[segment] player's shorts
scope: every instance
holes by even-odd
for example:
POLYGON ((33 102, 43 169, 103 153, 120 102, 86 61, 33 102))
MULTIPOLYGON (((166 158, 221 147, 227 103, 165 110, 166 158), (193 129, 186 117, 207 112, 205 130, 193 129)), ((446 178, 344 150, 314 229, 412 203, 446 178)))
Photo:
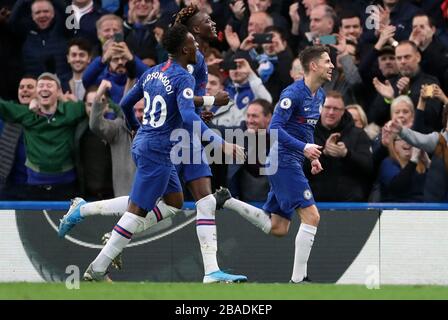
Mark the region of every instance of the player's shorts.
POLYGON ((310 187, 301 167, 299 166, 293 167, 278 167, 277 172, 273 175, 268 175, 270 185, 270 189, 267 200, 262 209, 269 213, 275 213, 289 220, 290 220, 296 211, 297 208, 305 208, 315 204, 315 202, 310 187))
POLYGON ((136 165, 136 171, 134 180, 130 195, 131 201, 140 207, 149 211, 154 208, 158 199, 167 194, 172 193, 183 192, 179 178, 175 167, 172 163, 162 164, 153 161, 149 156, 145 156, 132 153, 133 159, 136 165))
MULTIPOLYGON (((189 164, 181 163, 176 165, 176 169, 180 178, 186 184, 191 181, 197 180, 197 179, 205 177, 211 177, 212 173, 209 165, 206 159, 203 159, 202 156, 198 156, 194 159, 191 155, 189 164), (198 164, 197 162, 192 160, 199 160, 198 164)), ((202 155, 204 149, 201 145, 200 155, 202 155)))

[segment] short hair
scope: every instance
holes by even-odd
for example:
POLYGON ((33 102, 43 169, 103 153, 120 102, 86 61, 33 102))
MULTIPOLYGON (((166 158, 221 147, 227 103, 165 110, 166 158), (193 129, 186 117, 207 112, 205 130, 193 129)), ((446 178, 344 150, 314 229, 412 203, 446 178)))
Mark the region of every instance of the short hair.
POLYGON ((73 46, 78 46, 80 50, 85 51, 87 52, 90 57, 92 53, 92 46, 90 42, 87 39, 83 38, 71 38, 69 42, 67 48, 69 49, 73 46))
POLYGON ((393 111, 398 104, 403 102, 410 106, 410 111, 411 109, 412 114, 415 114, 414 104, 409 96, 405 95, 401 95, 397 97, 392 101, 390 109, 391 111, 391 116, 393 111))
POLYGON ((343 102, 345 106, 343 95, 338 91, 334 90, 331 90, 326 93, 326 98, 330 97, 336 99, 341 99, 343 102))
POLYGON ((162 42, 163 46, 167 51, 170 55, 176 55, 181 47, 183 46, 187 38, 189 31, 185 25, 181 24, 176 24, 166 32, 164 34, 162 42))
POLYGON ((42 2, 46 2, 50 3, 53 8, 54 8, 54 6, 51 0, 34 0, 31 5, 31 6, 35 4, 35 3, 42 2))
POLYGON ((309 64, 313 61, 320 58, 324 53, 330 54, 330 51, 328 47, 321 45, 314 45, 306 48, 302 51, 300 52, 299 57, 301 64, 305 73, 309 73, 310 69, 309 64))
POLYGON ((362 23, 362 20, 360 16, 357 12, 350 10, 345 10, 344 12, 343 10, 339 16, 339 25, 342 26, 342 20, 346 19, 357 18, 361 21, 359 22, 362 23))
POLYGON ((338 23, 338 17, 336 12, 333 7, 327 4, 320 4, 318 5, 313 7, 312 10, 321 6, 324 7, 324 17, 330 18, 332 19, 334 23, 334 27, 337 27, 338 23))
POLYGON ((274 32, 280 35, 280 36, 283 41, 287 41, 288 40, 288 36, 284 29, 280 27, 271 25, 273 26, 267 26, 264 31, 265 33, 269 33, 274 32))
POLYGON ((259 99, 261 98, 253 100, 248 104, 250 105, 257 104, 261 106, 262 107, 262 111, 264 116, 272 115, 273 113, 273 106, 271 103, 264 99, 259 99))
POLYGON ((107 14, 102 16, 97 20, 96 24, 96 28, 98 32, 101 28, 102 23, 108 20, 114 20, 118 22, 122 28, 123 23, 123 19, 118 16, 117 16, 113 14, 107 14))
POLYGON ((366 127, 368 124, 368 120, 366 114, 361 105, 357 104, 352 104, 348 105, 344 108, 347 110, 353 109, 357 111, 360 117, 363 127, 366 127))
POLYGON ((217 49, 213 47, 210 47, 206 49, 204 55, 206 58, 210 56, 211 55, 213 55, 218 58, 222 58, 222 53, 217 49))
POLYGON ((424 13, 420 12, 422 13, 417 13, 413 18, 413 19, 417 17, 426 17, 428 20, 429 26, 432 27, 436 27, 434 19, 430 16, 425 13, 424 13))
POLYGON ((220 71, 218 66, 214 65, 210 65, 209 67, 208 65, 208 74, 211 75, 215 76, 215 77, 219 78, 220 83, 223 84, 224 80, 224 78, 221 72, 220 71))
POLYGON ((398 46, 409 44, 407 45, 409 45, 413 48, 416 53, 420 53, 420 51, 418 47, 413 41, 407 40, 402 40, 402 42, 401 40, 395 49, 395 51, 398 46))
POLYGON ((36 81, 37 81, 37 77, 33 74, 24 74, 20 79, 20 81, 24 79, 32 79, 36 81))

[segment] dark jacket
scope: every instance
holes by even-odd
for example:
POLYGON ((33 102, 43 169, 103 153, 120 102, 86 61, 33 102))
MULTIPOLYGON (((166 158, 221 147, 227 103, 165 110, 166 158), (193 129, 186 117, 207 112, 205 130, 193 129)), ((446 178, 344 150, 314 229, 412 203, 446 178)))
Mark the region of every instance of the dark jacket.
MULTIPOLYGON (((424 128, 423 133, 427 133, 435 131, 440 131, 442 128, 442 115, 443 107, 441 102, 437 99, 427 99, 424 115, 424 128)), ((390 104, 386 103, 383 97, 378 94, 375 99, 370 108, 370 115, 369 119, 380 126, 384 125, 390 118, 390 104)), ((437 78, 420 71, 417 75, 410 80, 410 92, 409 96, 413 102, 415 107, 417 107, 420 94, 421 86, 424 84, 439 84, 437 78)), ((399 96, 399 92, 396 85, 401 76, 396 76, 390 80, 395 92, 395 97, 399 96)))
POLYGON ((333 133, 337 132, 341 133, 341 137, 340 141, 344 142, 348 150, 348 152, 345 158, 335 158, 321 154, 320 159, 323 168, 322 172, 316 175, 311 174, 310 162, 306 161, 304 165, 304 171, 308 178, 316 201, 332 202, 336 201, 359 202, 366 201, 372 184, 373 163, 370 140, 363 130, 354 126, 354 122, 349 112, 345 112, 338 126, 330 131, 322 126, 321 119, 317 123, 314 134, 314 143, 318 145, 324 146, 329 136, 333 133))

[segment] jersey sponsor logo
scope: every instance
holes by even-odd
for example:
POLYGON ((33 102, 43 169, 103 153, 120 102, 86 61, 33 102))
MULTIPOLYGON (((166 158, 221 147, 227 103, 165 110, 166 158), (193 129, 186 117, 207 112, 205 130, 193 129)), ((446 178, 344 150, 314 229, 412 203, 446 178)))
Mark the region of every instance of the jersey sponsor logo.
POLYGON ((188 72, 191 74, 193 74, 194 70, 194 66, 190 64, 188 64, 187 67, 188 72))
POLYGON ((292 104, 292 103, 291 99, 287 98, 285 98, 280 101, 280 106, 281 108, 286 110, 290 108, 292 104))
POLYGON ((316 125, 318 121, 318 119, 311 119, 303 117, 297 117, 297 121, 302 124, 305 123, 312 125, 316 125))
POLYGON ((312 194, 310 190, 308 189, 307 189, 303 192, 303 196, 306 200, 310 200, 312 198, 312 194))
POLYGON ((193 90, 191 88, 187 88, 183 90, 183 97, 187 99, 192 99, 194 96, 193 90))

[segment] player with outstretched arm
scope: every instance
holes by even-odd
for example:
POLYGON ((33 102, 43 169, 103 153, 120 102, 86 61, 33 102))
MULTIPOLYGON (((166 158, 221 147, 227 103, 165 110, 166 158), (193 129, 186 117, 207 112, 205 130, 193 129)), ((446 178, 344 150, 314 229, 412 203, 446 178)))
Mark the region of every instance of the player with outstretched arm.
POLYGON ((270 192, 262 210, 231 197, 228 189, 222 188, 215 193, 218 208, 223 207, 237 212, 267 234, 281 237, 288 233, 292 216, 297 213, 301 222, 299 230, 295 239, 295 255, 291 283, 305 283, 310 281, 307 275, 307 265, 320 217, 310 187, 302 169, 305 158, 311 160, 312 174, 317 174, 323 170, 319 160, 321 146, 315 145, 313 136, 315 126, 319 119, 321 110, 325 100, 325 95, 321 86, 326 82, 331 80, 333 65, 330 59, 328 48, 323 46, 312 46, 303 50, 299 57, 305 73, 304 79, 295 82, 283 90, 279 101, 274 112, 269 131, 277 130, 278 140, 271 148, 269 155, 268 177, 270 185, 270 192), (272 164, 277 161, 277 165, 272 164))
MULTIPOLYGON (((123 99, 120 105, 132 130, 139 129, 133 142, 132 151, 132 156, 137 168, 130 196, 127 210, 115 226, 110 239, 95 260, 90 264, 85 273, 83 279, 87 281, 110 281, 107 270, 111 262, 126 246, 131 240, 133 234, 143 231, 152 226, 146 218, 149 211, 153 210, 159 198, 163 197, 166 204, 174 209, 182 209, 183 201, 183 193, 176 170, 170 158, 170 153, 174 143, 170 138, 172 131, 183 127, 192 132, 193 122, 200 121, 202 134, 209 129, 195 112, 193 98, 195 81, 193 77, 187 70, 187 65, 196 63, 197 44, 193 36, 184 25, 175 25, 164 35, 163 44, 170 56, 169 60, 148 70, 139 80, 123 99), (151 107, 151 111, 144 119, 141 127, 134 114, 132 106, 144 96, 147 104, 151 107)), ((225 142, 216 134, 210 132, 213 138, 212 143, 221 147, 226 154, 244 158, 244 152, 242 148, 225 142)))

